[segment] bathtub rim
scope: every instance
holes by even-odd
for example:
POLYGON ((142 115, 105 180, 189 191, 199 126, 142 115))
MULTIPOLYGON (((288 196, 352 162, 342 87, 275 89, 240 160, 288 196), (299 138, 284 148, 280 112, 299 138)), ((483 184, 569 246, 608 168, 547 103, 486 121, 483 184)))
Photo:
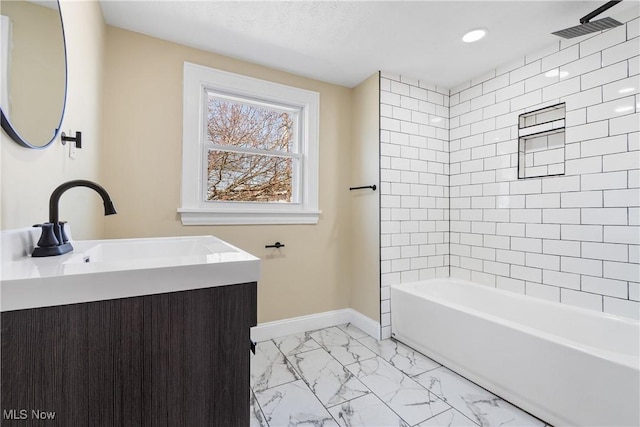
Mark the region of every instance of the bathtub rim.
MULTIPOLYGON (((616 352, 587 344, 559 335, 537 329, 512 320, 507 320, 493 314, 481 311, 465 305, 453 302, 444 298, 429 294, 427 299, 452 309, 469 313, 489 321, 500 323, 519 331, 549 340, 553 342, 629 368, 640 371, 640 355, 636 356, 631 354, 616 352)), ((514 298, 554 308, 560 308, 592 317, 604 317, 617 322, 621 322, 640 329, 640 321, 609 313, 600 312, 566 304, 546 300, 524 295, 506 290, 476 283, 462 279, 452 278, 436 278, 391 285, 391 299, 393 299, 393 290, 405 292, 418 297, 424 297, 421 293, 414 291, 414 287, 437 282, 452 282, 466 286, 476 287, 485 291, 497 292, 510 298, 514 298)), ((392 336, 395 338, 392 321, 392 336)))

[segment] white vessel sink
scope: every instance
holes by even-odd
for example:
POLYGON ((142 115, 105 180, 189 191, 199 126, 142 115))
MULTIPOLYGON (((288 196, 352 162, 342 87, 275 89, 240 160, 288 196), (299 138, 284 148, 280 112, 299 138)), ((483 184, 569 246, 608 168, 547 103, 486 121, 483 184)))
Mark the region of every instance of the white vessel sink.
POLYGON ((60 256, 36 258, 29 256, 35 243, 33 230, 26 229, 19 239, 14 235, 3 233, 2 268, 0 272, 0 310, 5 311, 131 297, 250 282, 256 282, 259 277, 259 259, 248 253, 213 236, 178 237, 73 241, 74 251, 60 256), (28 246, 19 250, 7 245, 16 243, 28 246))

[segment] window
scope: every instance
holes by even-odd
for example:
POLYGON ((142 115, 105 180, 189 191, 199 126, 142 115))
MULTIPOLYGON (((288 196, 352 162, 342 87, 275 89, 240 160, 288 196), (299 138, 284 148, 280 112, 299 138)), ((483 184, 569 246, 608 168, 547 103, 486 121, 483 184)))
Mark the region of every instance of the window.
POLYGON ((185 62, 184 76, 183 159, 182 206, 179 210, 184 225, 230 224, 312 224, 318 222, 318 135, 319 93, 313 92, 217 70, 185 62))

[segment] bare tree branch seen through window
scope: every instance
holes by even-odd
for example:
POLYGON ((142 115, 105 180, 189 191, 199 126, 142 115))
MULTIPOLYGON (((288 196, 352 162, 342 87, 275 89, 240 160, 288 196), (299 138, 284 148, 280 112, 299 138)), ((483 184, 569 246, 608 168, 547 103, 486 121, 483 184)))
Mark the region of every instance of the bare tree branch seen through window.
POLYGON ((207 140, 216 147, 208 150, 207 187, 207 201, 287 202, 292 202, 292 181, 295 158, 288 156, 293 150, 293 134, 294 122, 291 114, 249 104, 242 104, 219 99, 210 94, 208 102, 207 140), (241 150, 250 150, 250 154, 241 150))

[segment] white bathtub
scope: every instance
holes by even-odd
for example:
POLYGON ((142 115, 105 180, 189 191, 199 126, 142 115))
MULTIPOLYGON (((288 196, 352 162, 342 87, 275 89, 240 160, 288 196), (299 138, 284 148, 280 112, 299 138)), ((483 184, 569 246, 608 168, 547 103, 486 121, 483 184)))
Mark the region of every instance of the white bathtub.
POLYGON ((392 336, 541 419, 556 426, 640 426, 640 327, 637 321, 537 299, 456 279, 438 279, 392 286, 391 291, 392 336))

